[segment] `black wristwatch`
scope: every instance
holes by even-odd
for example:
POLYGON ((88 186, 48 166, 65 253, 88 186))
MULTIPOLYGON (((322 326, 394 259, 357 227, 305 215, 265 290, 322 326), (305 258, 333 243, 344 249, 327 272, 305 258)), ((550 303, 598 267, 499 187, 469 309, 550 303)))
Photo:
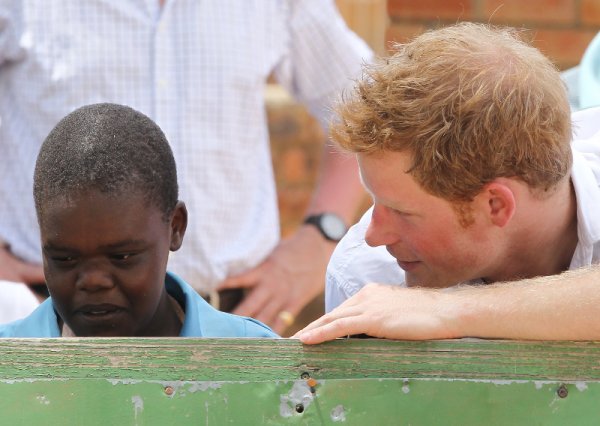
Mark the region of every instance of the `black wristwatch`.
POLYGON ((314 225, 326 239, 335 242, 339 242, 348 230, 348 228, 342 218, 335 214, 331 213, 321 213, 323 214, 311 215, 305 218, 304 223, 314 225))

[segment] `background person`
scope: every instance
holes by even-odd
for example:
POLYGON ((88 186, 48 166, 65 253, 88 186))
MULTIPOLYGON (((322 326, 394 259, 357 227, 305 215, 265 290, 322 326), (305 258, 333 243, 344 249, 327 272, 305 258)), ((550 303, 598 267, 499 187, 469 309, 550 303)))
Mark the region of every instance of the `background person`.
MULTIPOLYGON (((325 267, 335 243, 325 238, 313 223, 304 225, 286 241, 279 241, 278 213, 264 105, 264 87, 271 74, 315 115, 324 126, 328 123, 330 102, 359 74, 361 62, 372 55, 367 46, 347 28, 331 0, 240 1, 234 0, 203 1, 179 0, 144 2, 129 0, 58 0, 54 2, 9 0, 0 3, 0 140, 2 148, 0 175, 0 241, 0 279, 21 281, 44 288, 37 224, 30 195, 35 157, 42 140, 60 118, 82 105, 98 102, 113 102, 129 105, 153 118, 168 135, 179 168, 181 191, 194 220, 189 223, 186 247, 171 257, 169 266, 206 297, 225 281, 224 287, 250 289, 237 313, 254 316, 282 331, 293 316, 322 290, 325 267)), ((327 146, 324 150, 323 171, 307 215, 331 212, 348 225, 362 196, 354 162, 327 146)), ((221 308, 233 309, 235 303, 221 308)))

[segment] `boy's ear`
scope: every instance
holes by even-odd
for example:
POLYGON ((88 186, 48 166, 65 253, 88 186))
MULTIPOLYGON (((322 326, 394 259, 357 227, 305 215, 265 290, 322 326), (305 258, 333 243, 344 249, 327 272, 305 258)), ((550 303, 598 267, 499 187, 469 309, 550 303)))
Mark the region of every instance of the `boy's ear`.
POLYGON ((515 213, 516 205, 515 195, 511 188, 507 185, 497 181, 495 181, 485 186, 484 194, 487 204, 486 208, 489 219, 493 225, 503 227, 508 223, 515 213))
POLYGON ((170 226, 171 228, 171 234, 170 251, 176 251, 181 247, 183 240, 184 235, 187 227, 187 223, 188 219, 187 210, 185 205, 183 201, 178 201, 176 205, 172 214, 170 226))

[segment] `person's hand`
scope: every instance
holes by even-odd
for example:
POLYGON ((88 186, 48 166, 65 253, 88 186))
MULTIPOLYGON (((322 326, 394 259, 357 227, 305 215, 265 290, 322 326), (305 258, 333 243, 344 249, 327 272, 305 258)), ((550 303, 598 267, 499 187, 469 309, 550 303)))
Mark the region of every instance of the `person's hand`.
POLYGON ((44 283, 44 276, 43 267, 39 265, 28 263, 14 256, 7 247, 2 245, 0 248, 0 280, 4 280, 9 281, 25 283, 44 283))
POLYGON ((409 289, 396 286, 377 284, 369 284, 329 313, 311 323, 291 337, 300 339, 304 344, 315 344, 341 337, 358 334, 366 334, 373 337, 409 340, 442 339, 458 337, 452 329, 450 310, 444 308, 452 307, 451 294, 429 289, 409 289))
POLYGON ((314 227, 305 225, 300 228, 297 233, 288 239, 282 240, 266 260, 254 268, 242 274, 227 278, 220 286, 218 290, 234 288, 245 288, 250 290, 248 294, 233 312, 234 314, 252 317, 270 326, 280 335, 286 329, 302 309, 306 305, 323 290, 327 263, 335 246, 332 242, 326 241, 314 227))

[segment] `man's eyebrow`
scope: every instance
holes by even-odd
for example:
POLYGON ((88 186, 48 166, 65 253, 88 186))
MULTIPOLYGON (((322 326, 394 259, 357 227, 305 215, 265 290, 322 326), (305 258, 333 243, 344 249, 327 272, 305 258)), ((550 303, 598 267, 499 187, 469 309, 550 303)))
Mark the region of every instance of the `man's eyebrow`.
POLYGON ((363 182, 362 181, 362 177, 361 175, 361 180, 363 187, 365 191, 375 204, 375 202, 376 202, 382 205, 398 210, 404 211, 404 209, 398 208, 397 201, 393 200, 390 200, 379 197, 375 195, 367 185, 363 182))
POLYGON ((408 206, 404 203, 399 204, 397 200, 390 200, 378 198, 372 196, 373 201, 378 203, 381 205, 393 210, 401 213, 405 215, 416 216, 422 216, 422 212, 415 209, 415 206, 408 206))

